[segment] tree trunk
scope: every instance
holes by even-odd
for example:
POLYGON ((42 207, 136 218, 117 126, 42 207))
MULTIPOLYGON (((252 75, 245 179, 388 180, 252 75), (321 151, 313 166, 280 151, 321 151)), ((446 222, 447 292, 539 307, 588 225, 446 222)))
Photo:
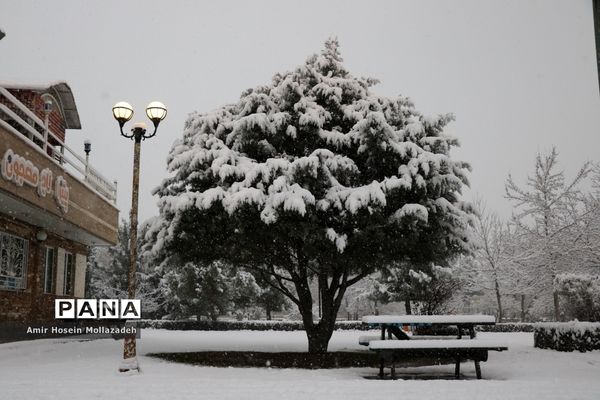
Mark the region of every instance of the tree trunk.
POLYGON ((412 315, 411 299, 406 299, 404 302, 405 307, 405 311, 407 315, 412 315))
POLYGON ((503 312, 501 299, 501 295, 498 282, 499 281, 495 280, 495 292, 497 301, 498 313, 498 322, 502 322, 503 316, 503 312))
POLYGON ((312 354, 319 354, 326 353, 327 351, 329 341, 333 333, 334 328, 334 324, 331 323, 328 318, 323 317, 318 323, 314 324, 312 310, 308 310, 304 307, 300 307, 300 311, 302 316, 304 326, 306 331, 308 342, 308 352, 312 354))
POLYGON ((321 317, 318 323, 315 323, 313 317, 313 304, 312 295, 309 289, 308 280, 301 282, 295 282, 295 285, 299 300, 298 308, 301 314, 308 341, 308 352, 312 354, 321 354, 327 352, 329 341, 333 333, 337 314, 340 308, 346 287, 338 286, 335 290, 328 286, 327 278, 326 274, 318 277, 321 308, 321 317))
POLYGON ((525 312, 525 296, 523 293, 520 297, 521 309, 521 322, 525 322, 526 313, 525 312))
POLYGON ((336 317, 340 304, 335 303, 334 298, 328 295, 321 295, 322 306, 321 310, 322 314, 320 321, 316 324, 312 323, 309 328, 305 323, 307 329, 308 347, 308 352, 313 354, 318 353, 326 353, 328 348, 328 344, 335 328, 336 317))
POLYGON ((559 299, 559 295, 557 291, 554 291, 553 293, 554 313, 554 320, 556 321, 560 321, 560 314, 559 299))
POLYGON ((271 309, 268 307, 265 308, 266 314, 266 319, 268 320, 272 320, 272 316, 271 309))
POLYGON ((308 352, 312 354, 321 354, 327 352, 329 341, 334 331, 336 316, 342 301, 336 302, 332 296, 322 294, 321 299, 321 317, 319 323, 314 323, 312 311, 312 303, 310 308, 303 306, 300 310, 303 318, 304 326, 306 330, 308 342, 308 352))
POLYGON ((333 333, 333 329, 326 326, 328 324, 322 324, 323 320, 318 324, 314 325, 314 327, 311 331, 307 331, 308 343, 308 352, 312 354, 322 354, 327 352, 328 346, 329 341, 333 333))

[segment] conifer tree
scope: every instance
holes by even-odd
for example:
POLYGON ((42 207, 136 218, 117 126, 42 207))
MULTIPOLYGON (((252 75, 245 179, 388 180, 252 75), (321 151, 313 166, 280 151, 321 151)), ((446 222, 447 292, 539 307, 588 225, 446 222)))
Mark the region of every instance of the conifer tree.
POLYGON ((451 159, 449 150, 459 142, 442 131, 454 116, 447 114, 430 117, 422 116, 406 97, 389 98, 376 95, 370 90, 377 80, 355 77, 343 66, 337 39, 329 39, 321 53, 310 57, 293 71, 275 75, 271 84, 245 91, 237 102, 208 113, 192 113, 186 123, 182 138, 173 145, 167 161, 170 174, 155 191, 159 195, 160 221, 153 228, 156 253, 176 254, 186 262, 209 263, 218 260, 259 274, 298 308, 307 334, 309 352, 325 352, 346 290, 369 274, 397 261, 410 260, 419 265, 446 260, 450 255, 470 250, 469 229, 471 207, 460 200, 460 192, 467 182, 468 164, 451 159), (313 314, 312 282, 317 282, 322 306, 321 319, 313 314))

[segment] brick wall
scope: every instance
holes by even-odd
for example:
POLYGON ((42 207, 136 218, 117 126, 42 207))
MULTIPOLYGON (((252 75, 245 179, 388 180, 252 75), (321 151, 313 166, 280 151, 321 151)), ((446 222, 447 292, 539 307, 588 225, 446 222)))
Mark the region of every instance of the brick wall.
MULTIPOLYGON (((43 121, 45 120, 44 101, 40 94, 31 90, 25 90, 9 89, 9 92, 13 95, 43 121)), ((59 106, 55 100, 53 100, 52 110, 49 115, 49 130, 56 135, 63 143, 65 139, 65 131, 66 127, 65 122, 58 108, 59 106)), ((0 99, 0 103, 4 104, 16 112, 16 107, 2 97, 0 99)), ((51 143, 55 145, 58 143, 51 143)))
MULTIPOLYGON (((60 247, 74 254, 87 254, 87 248, 83 245, 62 238, 54 235, 49 235, 46 241, 40 243, 35 239, 36 227, 10 219, 0 215, 0 231, 15 235, 28 240, 27 277, 27 285, 25 289, 19 290, 6 290, 0 289, 0 321, 9 321, 32 322, 50 321, 54 319, 54 299, 59 298, 71 298, 71 296, 62 296, 48 293, 44 293, 43 282, 44 273, 43 266, 43 256, 46 246, 53 247, 60 247)), ((56 276, 52 276, 54 281, 56 283, 56 276)), ((56 274, 56 267, 54 273, 56 274)))

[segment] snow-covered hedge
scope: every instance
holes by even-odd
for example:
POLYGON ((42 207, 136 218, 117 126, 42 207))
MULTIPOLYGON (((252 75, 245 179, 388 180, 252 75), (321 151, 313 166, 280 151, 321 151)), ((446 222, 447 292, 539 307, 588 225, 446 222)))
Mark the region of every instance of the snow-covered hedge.
MULTIPOLYGON (((534 332, 534 324, 530 323, 500 323, 493 325, 484 325, 476 326, 476 332, 494 332, 499 333, 522 332, 534 332)), ((454 326, 444 326, 433 329, 430 327, 422 327, 417 330, 417 333, 421 335, 458 335, 458 328, 454 326)), ((468 331, 463 331, 463 335, 468 335, 468 331)))
MULTIPOLYGON (((302 321, 262 321, 258 320, 244 321, 206 321, 184 320, 144 320, 140 321, 140 328, 148 328, 174 330, 191 330, 214 331, 247 330, 266 331, 270 330, 277 331, 292 331, 305 330, 302 321)), ((341 321, 336 323, 335 330, 366 330, 369 328, 363 325, 360 321, 341 321)))
POLYGON ((560 351, 578 351, 582 352, 594 350, 600 350, 600 323, 584 322, 573 321, 564 323, 543 323, 535 324, 534 331, 534 346, 539 348, 548 349, 552 349, 560 351))
POLYGON ((515 323, 499 323, 495 325, 483 325, 477 327, 477 331, 486 332, 498 332, 502 333, 517 332, 534 332, 534 323, 525 323, 517 322, 515 323))
MULTIPOLYGON (((193 330, 216 331, 245 330, 249 330, 264 331, 268 330, 277 331, 290 331, 305 330, 301 321, 269 321, 261 320, 239 321, 206 321, 184 320, 142 320, 139 324, 141 328, 148 328, 174 330, 193 330)), ((490 332, 533 332, 534 324, 524 323, 502 323, 491 326, 481 326, 477 327, 477 331, 490 332)), ((369 326, 363 325, 361 321, 337 321, 335 327, 336 330, 369 330, 369 326)), ((444 327, 443 331, 435 332, 438 334, 443 334, 452 335, 457 334, 457 329, 454 327, 444 327)), ((424 330, 419 334, 433 334, 428 330, 424 330)))

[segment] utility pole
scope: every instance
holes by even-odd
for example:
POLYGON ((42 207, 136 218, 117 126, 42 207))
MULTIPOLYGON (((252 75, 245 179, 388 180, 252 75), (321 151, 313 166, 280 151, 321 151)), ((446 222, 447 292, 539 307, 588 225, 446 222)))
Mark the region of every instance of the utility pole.
POLYGON ((599 88, 600 90, 600 0, 593 0, 594 29, 596 48, 597 70, 598 74, 599 88))

